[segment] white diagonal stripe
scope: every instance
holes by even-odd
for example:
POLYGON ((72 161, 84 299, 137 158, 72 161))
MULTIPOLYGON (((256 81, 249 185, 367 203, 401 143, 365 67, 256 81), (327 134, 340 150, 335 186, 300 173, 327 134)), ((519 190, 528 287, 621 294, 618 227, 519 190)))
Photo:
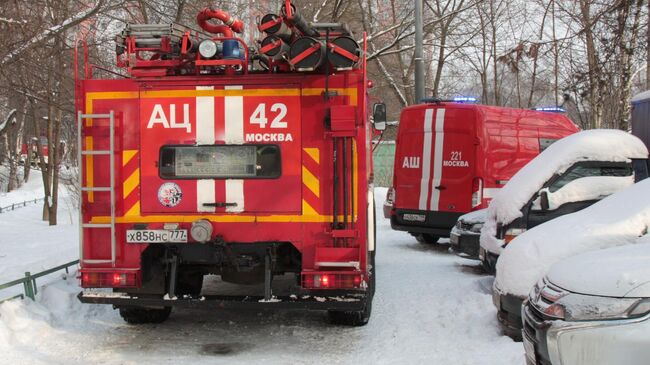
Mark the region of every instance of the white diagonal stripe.
POLYGON ((423 136, 422 169, 422 173, 419 200, 419 210, 426 210, 426 207, 428 196, 430 172, 431 144, 432 132, 431 134, 433 114, 433 109, 427 109, 425 113, 423 131, 423 136))
POLYGON ((441 185, 442 175, 443 147, 444 147, 444 125, 445 109, 439 108, 436 113, 435 136, 435 144, 433 156, 434 156, 433 166, 432 185, 433 185, 430 206, 430 210, 435 211, 439 210, 440 189, 435 188, 441 185))

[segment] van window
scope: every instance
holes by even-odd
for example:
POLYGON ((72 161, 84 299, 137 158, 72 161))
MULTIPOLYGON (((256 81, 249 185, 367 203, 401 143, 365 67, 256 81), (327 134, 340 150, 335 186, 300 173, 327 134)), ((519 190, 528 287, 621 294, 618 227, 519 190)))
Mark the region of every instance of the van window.
POLYGON ((633 175, 633 170, 631 164, 609 165, 585 164, 579 164, 574 166, 549 185, 549 191, 554 192, 560 189, 567 184, 572 181, 580 178, 594 176, 609 176, 624 177, 633 175))
POLYGON ((280 148, 276 145, 208 145, 204 146, 165 146, 161 147, 159 168, 160 177, 167 179, 221 179, 236 178, 240 179, 251 178, 278 178, 281 172, 280 148))

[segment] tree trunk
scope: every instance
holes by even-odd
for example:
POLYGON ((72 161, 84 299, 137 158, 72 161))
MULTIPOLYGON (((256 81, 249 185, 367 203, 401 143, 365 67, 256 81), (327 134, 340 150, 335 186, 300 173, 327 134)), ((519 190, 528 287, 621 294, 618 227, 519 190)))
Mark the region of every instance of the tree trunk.
POLYGON ((42 220, 49 221, 49 210, 50 190, 50 182, 49 175, 45 161, 43 153, 43 147, 41 143, 41 129, 40 125, 36 116, 36 109, 32 101, 32 119, 33 123, 34 131, 36 135, 36 144, 38 159, 38 166, 40 167, 43 184, 44 194, 44 198, 42 216, 42 220))
POLYGON ((629 120, 631 109, 630 100, 631 96, 632 76, 633 53, 638 41, 638 35, 640 27, 641 10, 643 5, 643 0, 636 0, 636 4, 629 3, 624 6, 619 17, 620 36, 619 45, 620 59, 621 95, 620 100, 621 106, 619 110, 618 122, 616 128, 626 131, 630 129, 629 120), (628 28, 627 24, 631 11, 634 11, 631 30, 628 28), (629 45, 628 42, 627 34, 629 34, 629 45))
POLYGON ((496 21, 496 11, 494 7, 494 0, 490 0, 490 18, 492 38, 491 39, 493 66, 493 77, 494 99, 495 105, 498 106, 501 104, 499 88, 498 81, 498 74, 497 49, 497 27, 495 23, 496 21))
POLYGON ((603 112, 602 105, 601 84, 600 86, 601 71, 598 62, 598 58, 594 39, 592 19, 590 14, 591 10, 591 2, 588 0, 580 0, 581 20, 587 53, 588 68, 589 92, 588 98, 591 110, 589 122, 591 128, 602 128, 602 116, 603 112))

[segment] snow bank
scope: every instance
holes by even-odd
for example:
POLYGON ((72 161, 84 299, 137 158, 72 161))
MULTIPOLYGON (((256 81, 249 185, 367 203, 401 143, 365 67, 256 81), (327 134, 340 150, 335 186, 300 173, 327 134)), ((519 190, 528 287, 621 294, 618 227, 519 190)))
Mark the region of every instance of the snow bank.
POLYGON ((601 161, 626 162, 633 158, 648 158, 648 149, 640 139, 622 130, 591 130, 579 132, 559 140, 551 145, 516 173, 508 182, 495 196, 488 208, 486 223, 483 227, 480 240, 481 246, 491 252, 501 253, 503 241, 496 239, 496 228, 497 222, 508 224, 522 215, 521 209, 540 188, 555 174, 561 174, 575 163, 581 161, 601 161))
POLYGON ((635 243, 640 236, 646 234, 650 221, 650 179, 646 179, 626 189, 616 193, 581 211, 554 219, 530 230, 515 238, 503 251, 497 263, 497 272, 495 284, 500 291, 520 296, 526 296, 533 285, 545 275, 551 265, 559 260, 586 251, 635 243))
POLYGON ((36 301, 26 300, 12 300, 0 304, 0 351, 3 355, 3 363, 26 364, 83 363, 84 356, 88 356, 95 348, 92 344, 86 341, 88 335, 73 339, 66 335, 64 328, 84 330, 91 330, 96 327, 92 323, 102 317, 115 323, 120 323, 118 318, 111 306, 89 305, 82 304, 76 297, 80 289, 75 278, 76 272, 66 275, 60 274, 56 281, 40 288, 36 301), (75 361, 69 362, 76 357, 80 357, 75 361), (88 344, 89 348, 84 348, 84 344, 88 344), (82 348, 74 349, 74 345, 82 348), (53 359, 52 354, 57 354, 53 359))

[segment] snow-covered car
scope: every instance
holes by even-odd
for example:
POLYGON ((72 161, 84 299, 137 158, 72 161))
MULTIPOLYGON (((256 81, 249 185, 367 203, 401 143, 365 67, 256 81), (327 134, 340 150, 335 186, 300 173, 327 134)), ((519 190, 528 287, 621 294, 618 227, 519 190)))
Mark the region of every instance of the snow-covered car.
POLYGON ((486 221, 481 231, 479 256, 484 266, 489 272, 493 272, 499 255, 506 245, 516 237, 531 228, 558 217, 584 209, 601 199, 631 185, 648 176, 648 149, 640 139, 628 133, 617 130, 589 130, 574 134, 555 142, 517 172, 495 196, 489 206, 486 221))
POLYGON ((637 244, 589 252, 560 261, 553 265, 544 279, 539 282, 531 292, 523 309, 524 323, 524 345, 528 364, 612 365, 616 364, 637 365, 648 364, 650 356, 650 237, 646 234, 637 244))
POLYGON ((460 216, 451 231, 450 236, 450 244, 453 250, 458 254, 464 257, 474 259, 478 259, 480 232, 486 218, 487 209, 480 209, 460 216))
MULTIPOLYGON (((498 310, 497 316, 505 333, 517 339, 521 334, 521 305, 535 283, 542 278, 554 263, 566 258, 588 251, 635 243, 639 237, 645 235, 650 225, 650 179, 647 179, 604 199, 588 208, 576 213, 564 216, 534 228, 513 240, 503 252, 496 266, 496 276, 493 287, 493 301, 498 310)), ((595 267, 579 274, 583 276, 597 275, 601 267, 595 267)))

